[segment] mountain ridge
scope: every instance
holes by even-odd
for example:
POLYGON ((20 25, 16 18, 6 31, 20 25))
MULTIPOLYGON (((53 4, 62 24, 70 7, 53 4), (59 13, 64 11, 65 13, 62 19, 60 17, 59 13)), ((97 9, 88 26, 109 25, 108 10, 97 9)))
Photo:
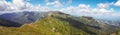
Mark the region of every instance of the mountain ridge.
POLYGON ((41 14, 40 16, 38 12, 37 16, 38 15, 37 17, 40 17, 41 19, 36 18, 38 19, 34 22, 28 23, 26 25, 26 23, 21 26, 16 28, 4 27, 0 28, 2 32, 1 33, 1 34, 5 34, 3 32, 7 29, 8 29, 6 32, 14 34, 17 34, 12 32, 8 32, 8 31, 12 31, 13 29, 14 32, 18 32, 18 33, 19 34, 23 34, 24 33, 20 33, 20 31, 24 32, 22 31, 26 32, 24 34, 27 34, 27 32, 31 32, 28 34, 34 34, 39 35, 37 34, 41 35, 39 34, 43 35, 41 34, 46 35, 44 34, 49 35, 53 35, 51 34, 58 35, 106 35, 110 34, 118 29, 120 29, 119 27, 114 26, 107 24, 103 22, 100 22, 91 17, 85 17, 87 16, 79 17, 75 17, 68 14, 63 13, 58 11, 59 12, 54 11, 52 12, 50 12, 42 13, 42 17, 41 14), (32 33, 35 32, 37 33, 32 33), (3 28, 5 29, 2 29, 3 28))

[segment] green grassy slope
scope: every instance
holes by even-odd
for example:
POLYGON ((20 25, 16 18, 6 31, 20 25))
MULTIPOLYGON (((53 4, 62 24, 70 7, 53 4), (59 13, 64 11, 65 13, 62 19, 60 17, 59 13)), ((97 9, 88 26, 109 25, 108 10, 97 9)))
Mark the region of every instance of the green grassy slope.
POLYGON ((32 34, 37 35, 68 35, 73 34, 74 35, 79 34, 83 35, 87 35, 89 34, 79 29, 73 28, 75 27, 70 26, 68 22, 59 20, 59 19, 51 17, 47 17, 47 18, 40 20, 39 20, 34 23, 30 24, 26 24, 18 28, 14 27, 4 27, 0 26, 0 35, 34 35, 32 34))
POLYGON ((58 14, 57 12, 53 14, 55 14, 56 15, 51 15, 47 17, 40 20, 37 20, 37 21, 30 24, 24 24, 23 26, 19 27, 8 27, 0 26, 0 35, 104 35, 111 34, 111 31, 114 31, 110 29, 114 28, 113 27, 105 24, 106 25, 102 25, 98 23, 94 20, 90 19, 90 20, 86 18, 82 17, 78 18, 65 14, 61 13, 58 14), (106 33, 107 30, 108 33, 106 33), (103 26, 105 27, 102 27, 103 26))

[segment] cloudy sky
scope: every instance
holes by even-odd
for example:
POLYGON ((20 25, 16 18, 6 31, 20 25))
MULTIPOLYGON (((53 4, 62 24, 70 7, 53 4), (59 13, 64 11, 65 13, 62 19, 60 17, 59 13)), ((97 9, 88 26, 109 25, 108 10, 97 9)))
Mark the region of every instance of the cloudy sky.
POLYGON ((101 17, 105 16, 110 17, 116 17, 120 18, 120 0, 0 0, 0 11, 1 13, 12 12, 20 12, 25 10, 32 11, 43 11, 41 12, 52 11, 50 10, 55 11, 59 11, 70 14, 80 16, 80 15, 89 16, 93 16, 93 15, 97 17, 101 17))

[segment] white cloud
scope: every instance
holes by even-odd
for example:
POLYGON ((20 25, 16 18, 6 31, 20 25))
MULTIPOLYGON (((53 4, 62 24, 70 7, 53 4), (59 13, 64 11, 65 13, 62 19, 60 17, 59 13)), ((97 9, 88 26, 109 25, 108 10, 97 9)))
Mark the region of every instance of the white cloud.
MULTIPOLYGON (((78 4, 80 5, 73 7, 75 6, 70 6, 66 8, 61 9, 60 11, 65 12, 63 13, 76 14, 81 15, 79 14, 86 15, 94 15, 99 14, 97 15, 107 14, 105 15, 109 14, 113 15, 112 14, 114 11, 114 9, 110 8, 112 9, 105 9, 110 6, 109 5, 113 4, 111 3, 107 3, 103 4, 105 3, 101 3, 97 5, 99 6, 95 8, 91 8, 90 5, 82 4, 78 4)), ((50 11, 51 9, 49 7, 45 6, 41 6, 40 4, 35 6, 32 4, 23 0, 12 0, 12 2, 8 2, 4 0, 0 0, 0 11, 4 11, 8 12, 9 11, 18 11, 22 10, 33 11, 50 11)), ((55 7, 59 7, 63 6, 63 4, 59 2, 61 1, 57 0, 53 1, 55 2, 49 2, 49 0, 46 0, 48 6, 49 5, 54 5, 55 7)), ((69 0, 69 3, 73 2, 71 1, 73 0, 69 0)), ((114 15, 120 15, 120 14, 113 14, 114 15)), ((28 1, 29 1, 30 0, 28 0, 28 1)))
MULTIPOLYGON (((55 7, 59 7, 63 6, 62 2, 61 4, 59 0, 55 0, 54 2, 49 2, 45 5, 53 5, 55 7)), ((47 1, 49 0, 45 0, 47 1)))
POLYGON ((49 0, 45 0, 46 4, 47 5, 51 5, 55 7, 61 7, 65 5, 70 5, 68 4, 72 3, 72 0, 68 0, 67 2, 60 2, 60 0, 54 0, 53 2, 49 2, 49 0))
POLYGON ((90 10, 90 5, 83 4, 79 4, 79 6, 75 8, 78 8, 76 10, 80 12, 89 12, 90 10))
POLYGON ((91 12, 98 13, 106 14, 109 13, 113 13, 114 11, 112 8, 108 10, 103 8, 95 8, 91 10, 93 11, 91 12))
POLYGON ((113 5, 117 6, 120 6, 120 0, 119 0, 113 5))
POLYGON ((87 9, 91 6, 84 4, 79 4, 78 8, 79 7, 80 8, 87 9))
POLYGON ((82 4, 78 4, 80 5, 76 7, 72 6, 70 6, 59 11, 64 11, 64 13, 73 14, 80 14, 84 12, 85 14, 85 12, 89 12, 90 11, 89 6, 89 5, 82 4))
POLYGON ((51 10, 49 7, 45 6, 41 6, 40 4, 36 6, 33 5, 29 3, 27 3, 26 6, 27 7, 23 10, 32 11, 39 11, 46 12, 51 10))
MULTIPOLYGON (((79 4, 79 6, 75 7, 72 6, 65 8, 64 12, 65 11, 74 12, 78 13, 79 12, 89 12, 90 10, 89 6, 90 7, 91 6, 84 4, 79 4)), ((62 9, 62 11, 63 11, 63 10, 62 9)))
POLYGON ((100 3, 96 5, 100 8, 107 8, 111 5, 108 3, 100 3))
POLYGON ((31 1, 29 0, 24 1, 26 0, 12 0, 12 2, 8 2, 4 0, 0 0, 0 11, 16 11, 16 12, 21 10, 21 11, 25 10, 32 11, 47 11, 51 10, 47 7, 39 5, 36 5, 36 6, 26 1, 31 1))
POLYGON ((4 0, 0 0, 0 10, 6 10, 4 9, 8 6, 6 6, 7 2, 4 0))
POLYGON ((107 15, 113 13, 114 11, 111 7, 111 9, 102 8, 96 7, 98 8, 90 8, 90 5, 83 4, 79 4, 79 5, 75 7, 73 6, 68 7, 61 10, 59 11, 64 11, 64 13, 72 14, 83 15, 88 16, 101 15, 107 15))
POLYGON ((74 11, 75 9, 75 7, 72 6, 65 8, 69 11, 74 11))
POLYGON ((11 0, 14 2, 8 2, 4 0, 2 1, 0 1, 0 5, 1 3, 0 7, 0 11, 7 11, 16 10, 20 10, 18 9, 22 8, 23 4, 24 6, 23 0, 18 0, 20 1, 16 0, 11 0))
POLYGON ((25 5, 25 4, 24 0, 14 0, 12 1, 14 5, 15 4, 17 6, 21 6, 25 5))

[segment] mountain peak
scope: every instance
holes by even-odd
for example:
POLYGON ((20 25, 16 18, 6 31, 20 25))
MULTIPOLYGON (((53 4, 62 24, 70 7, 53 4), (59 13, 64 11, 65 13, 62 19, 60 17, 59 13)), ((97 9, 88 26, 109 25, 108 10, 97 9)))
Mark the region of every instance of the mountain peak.
POLYGON ((55 14, 62 15, 70 15, 65 13, 64 13, 60 11, 47 11, 50 13, 47 15, 51 16, 49 15, 57 15, 55 14))

